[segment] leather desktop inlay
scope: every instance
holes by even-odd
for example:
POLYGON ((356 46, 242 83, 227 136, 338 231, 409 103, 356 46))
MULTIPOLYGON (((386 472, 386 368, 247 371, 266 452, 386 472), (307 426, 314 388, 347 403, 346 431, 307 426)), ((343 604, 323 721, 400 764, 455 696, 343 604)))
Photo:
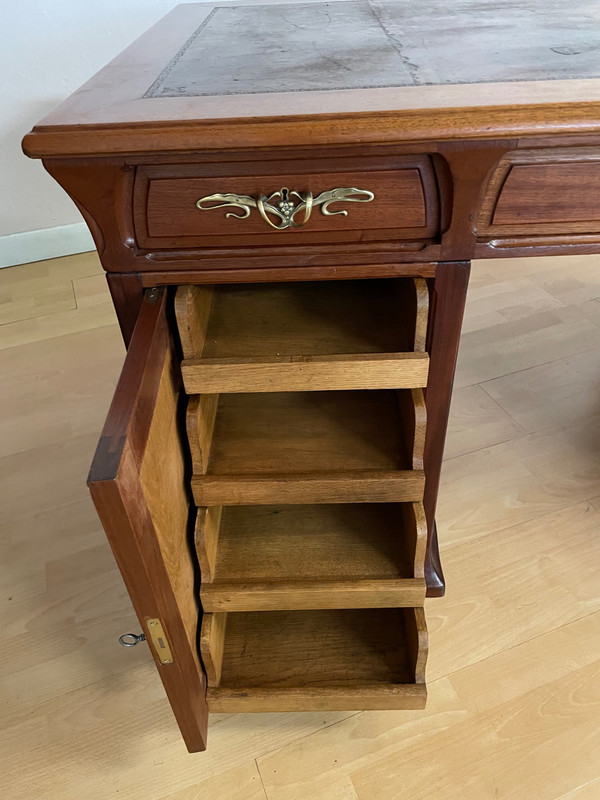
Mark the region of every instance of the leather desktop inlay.
POLYGON ((589 78, 600 78, 600 7, 597 0, 574 0, 567 4, 540 0, 500 3, 495 0, 462 0, 459 4, 445 0, 378 0, 349 0, 345 2, 216 7, 185 43, 147 91, 145 98, 274 93, 449 84, 589 78))

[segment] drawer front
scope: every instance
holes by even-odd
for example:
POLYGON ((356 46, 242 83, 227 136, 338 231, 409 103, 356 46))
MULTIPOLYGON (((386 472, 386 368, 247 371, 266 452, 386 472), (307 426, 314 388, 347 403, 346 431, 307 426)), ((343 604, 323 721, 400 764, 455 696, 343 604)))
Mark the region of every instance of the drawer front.
POLYGON ((215 166, 187 165, 138 167, 134 200, 136 234, 139 246, 165 248, 244 246, 248 244, 292 244, 432 238, 438 230, 438 195, 432 163, 427 156, 380 160, 362 170, 344 158, 333 168, 330 161, 318 172, 310 161, 311 172, 298 169, 298 163, 264 166, 248 175, 249 165, 232 165, 215 175, 215 166))
POLYGON ((600 148, 566 148, 513 151, 502 158, 490 178, 484 196, 477 226, 479 239, 492 238, 496 239, 513 238, 515 242, 533 236, 575 237, 600 232, 600 208, 598 201, 600 190, 600 148))

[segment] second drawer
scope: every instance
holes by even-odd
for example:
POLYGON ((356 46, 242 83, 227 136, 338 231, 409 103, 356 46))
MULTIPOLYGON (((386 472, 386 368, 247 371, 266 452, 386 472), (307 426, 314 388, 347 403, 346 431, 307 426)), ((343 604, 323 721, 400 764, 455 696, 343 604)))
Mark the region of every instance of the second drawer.
POLYGON ((271 504, 276 503, 397 502, 422 500, 424 483, 423 462, 426 422, 426 411, 422 389, 397 391, 350 391, 215 395, 197 395, 189 398, 187 426, 193 465, 192 490, 197 506, 271 504))
POLYGON ((342 504, 199 508, 197 517, 195 543, 202 576, 201 595, 203 609, 207 612, 419 606, 425 601, 424 561, 427 527, 422 503, 398 504, 342 504))

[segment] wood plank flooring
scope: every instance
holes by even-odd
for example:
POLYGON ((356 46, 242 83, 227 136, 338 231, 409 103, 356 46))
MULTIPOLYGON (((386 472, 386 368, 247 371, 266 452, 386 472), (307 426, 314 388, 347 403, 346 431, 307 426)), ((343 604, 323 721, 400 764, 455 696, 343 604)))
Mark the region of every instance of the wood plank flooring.
POLYGON ((117 635, 139 629, 85 488, 85 476, 123 359, 123 347, 96 255, 87 254, 0 270, 0 616, 4 634, 0 657, 0 788, 18 800, 389 800, 599 800, 600 787, 600 256, 474 262, 437 520, 448 587, 446 598, 427 601, 430 642, 428 707, 425 711, 347 712, 213 716, 207 753, 191 756, 184 749, 147 648, 122 649, 117 635))

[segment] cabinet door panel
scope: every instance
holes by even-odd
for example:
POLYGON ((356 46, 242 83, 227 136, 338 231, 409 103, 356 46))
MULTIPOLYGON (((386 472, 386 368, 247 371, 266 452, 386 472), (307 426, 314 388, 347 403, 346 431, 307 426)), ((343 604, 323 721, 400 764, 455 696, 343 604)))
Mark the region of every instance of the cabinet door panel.
POLYGON ((145 634, 165 689, 188 749, 193 752, 206 749, 207 712, 205 679, 197 647, 199 616, 196 565, 192 547, 189 485, 178 417, 180 386, 179 370, 173 354, 173 346, 166 313, 166 290, 160 289, 146 294, 117 387, 93 462, 88 481, 93 500, 145 634), (165 634, 161 640, 152 640, 150 621, 159 621, 165 634))

